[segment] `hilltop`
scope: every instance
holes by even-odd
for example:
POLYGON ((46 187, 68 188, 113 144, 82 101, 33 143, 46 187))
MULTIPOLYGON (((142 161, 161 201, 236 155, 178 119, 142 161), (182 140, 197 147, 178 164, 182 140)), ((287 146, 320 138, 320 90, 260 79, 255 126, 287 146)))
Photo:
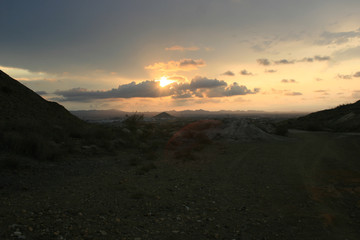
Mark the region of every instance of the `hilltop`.
POLYGON ((158 119, 173 119, 177 118, 165 112, 161 112, 163 113, 160 113, 154 116, 153 118, 158 119))

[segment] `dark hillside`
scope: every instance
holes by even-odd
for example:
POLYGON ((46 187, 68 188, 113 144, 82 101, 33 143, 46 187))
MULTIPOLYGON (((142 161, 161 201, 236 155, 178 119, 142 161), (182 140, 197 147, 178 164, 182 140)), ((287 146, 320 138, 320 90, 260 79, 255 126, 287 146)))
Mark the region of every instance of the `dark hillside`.
POLYGON ((349 132, 360 132, 360 100, 352 104, 341 105, 335 108, 312 113, 303 117, 295 119, 287 121, 288 127, 298 129, 316 131, 320 131, 324 130, 326 131, 349 132))
POLYGON ((81 120, 71 114, 62 106, 54 102, 50 102, 44 99, 34 92, 6 74, 0 70, 0 153, 11 153, 23 155, 39 159, 51 159, 60 154, 60 150, 70 137, 78 137, 83 130, 84 124, 81 120))
POLYGON ((6 120, 15 121, 20 119, 30 121, 35 120, 47 125, 57 125, 64 126, 70 124, 79 124, 81 121, 70 113, 62 106, 57 103, 47 101, 31 90, 6 74, 0 70, 0 120, 6 120))

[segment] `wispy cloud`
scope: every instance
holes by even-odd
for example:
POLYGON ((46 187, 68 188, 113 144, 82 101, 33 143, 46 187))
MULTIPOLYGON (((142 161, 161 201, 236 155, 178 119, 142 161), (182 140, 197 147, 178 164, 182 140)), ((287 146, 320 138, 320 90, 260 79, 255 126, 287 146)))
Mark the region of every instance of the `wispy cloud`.
POLYGON ((178 45, 176 45, 169 47, 165 48, 166 51, 198 51, 199 49, 200 48, 196 46, 186 47, 178 45))
POLYGON ((276 65, 281 65, 294 64, 298 62, 303 62, 312 63, 317 61, 318 62, 328 61, 332 59, 331 58, 330 56, 324 56, 316 55, 312 57, 305 57, 301 59, 294 59, 290 60, 288 59, 272 60, 266 59, 268 58, 257 59, 258 64, 265 66, 273 65, 272 64, 272 63, 276 65))
POLYGON ((200 59, 195 60, 191 59, 183 59, 179 61, 176 61, 162 62, 158 62, 151 65, 145 66, 145 69, 152 70, 158 70, 167 72, 180 71, 188 71, 195 70, 206 65, 204 60, 200 59))
POLYGON ((289 92, 284 94, 287 96, 297 96, 304 95, 300 92, 289 92))
POLYGON ((352 39, 356 38, 360 38, 360 28, 358 29, 353 31, 341 32, 330 32, 326 31, 321 34, 319 40, 318 39, 315 43, 319 45, 331 45, 329 44, 339 45, 344 44, 348 42, 352 39))
POLYGON ((278 65, 283 64, 294 64, 295 62, 295 60, 292 60, 282 59, 280 60, 274 61, 274 63, 278 65))
POLYGON ((296 83, 296 80, 292 79, 282 79, 281 82, 284 83, 296 83))

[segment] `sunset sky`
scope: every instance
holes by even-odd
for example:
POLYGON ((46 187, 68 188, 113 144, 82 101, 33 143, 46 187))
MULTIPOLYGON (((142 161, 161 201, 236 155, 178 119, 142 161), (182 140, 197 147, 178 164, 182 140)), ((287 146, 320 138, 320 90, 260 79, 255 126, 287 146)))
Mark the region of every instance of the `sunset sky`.
POLYGON ((0 69, 49 100, 58 102, 70 110, 89 109, 115 109, 127 111, 157 111, 193 109, 220 110, 309 111, 314 111, 360 100, 360 0, 160 0, 71 0, 41 0, 25 1, 3 0, 0 7, 0 69))

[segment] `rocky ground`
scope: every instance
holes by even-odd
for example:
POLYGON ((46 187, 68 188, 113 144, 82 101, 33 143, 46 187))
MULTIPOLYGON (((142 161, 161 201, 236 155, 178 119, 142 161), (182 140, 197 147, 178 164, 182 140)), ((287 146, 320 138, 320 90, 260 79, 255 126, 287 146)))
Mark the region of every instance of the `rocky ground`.
POLYGON ((160 143, 159 149, 151 155, 138 153, 135 149, 125 149, 113 156, 92 155, 74 156, 62 161, 23 164, 22 168, 1 170, 0 179, 0 239, 127 239, 131 240, 158 239, 340 239, 360 239, 360 163, 359 158, 360 136, 336 133, 292 131, 288 138, 248 141, 204 141, 194 147, 184 146, 185 141, 177 141, 169 147, 169 142, 160 143))

